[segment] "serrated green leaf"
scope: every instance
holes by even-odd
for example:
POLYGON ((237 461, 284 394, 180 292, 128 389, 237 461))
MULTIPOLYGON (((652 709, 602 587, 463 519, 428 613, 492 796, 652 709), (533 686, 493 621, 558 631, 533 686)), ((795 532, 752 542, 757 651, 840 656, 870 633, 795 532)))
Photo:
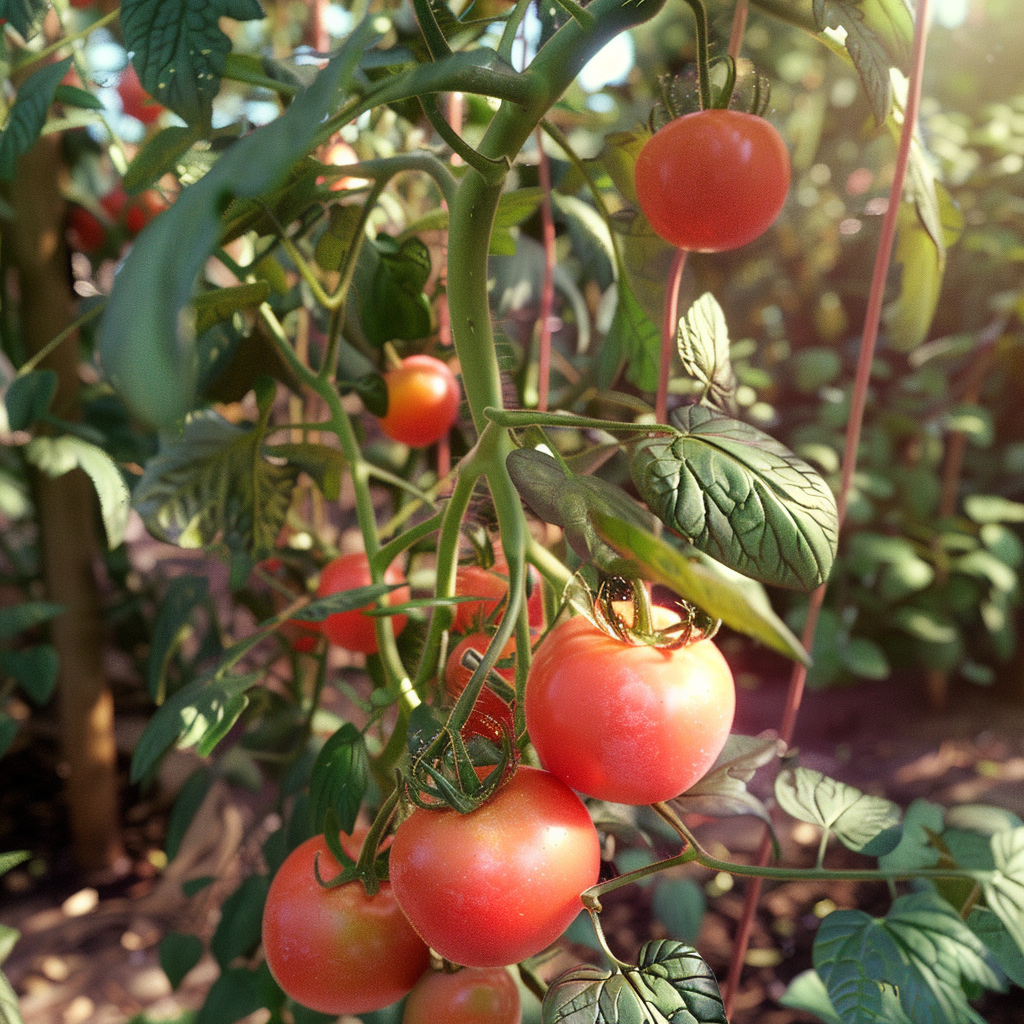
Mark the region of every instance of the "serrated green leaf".
POLYGON ((819 31, 829 28, 843 28, 846 34, 845 46, 867 92, 877 125, 883 124, 892 104, 890 68, 898 68, 905 74, 909 72, 910 49, 913 33, 913 15, 906 0, 813 0, 813 13, 819 31))
POLYGON ((328 811, 333 812, 342 831, 351 834, 367 789, 369 774, 369 758, 363 734, 352 723, 345 723, 325 742, 315 761, 310 788, 311 811, 315 825, 319 830, 328 811))
POLYGON ((991 849, 995 864, 995 871, 982 885, 987 905, 998 917, 1021 951, 1024 952, 1024 826, 1013 829, 998 832, 991 837, 991 849))
POLYGON ((632 575, 662 584, 733 629, 755 638, 790 658, 807 663, 808 657, 799 640, 773 610, 763 587, 758 583, 726 567, 693 548, 679 551, 646 529, 611 516, 595 513, 593 518, 601 540, 619 554, 632 575))
POLYGON ((834 497, 823 479, 810 466, 764 432, 701 405, 691 405, 674 410, 670 417, 680 433, 646 439, 637 445, 631 459, 631 474, 640 494, 657 517, 704 552, 729 567, 761 582, 809 592, 828 578, 838 543, 838 517, 834 497))
POLYGON ((260 943, 263 910, 270 884, 269 875, 252 875, 242 881, 238 887, 224 902, 220 919, 210 943, 211 951, 221 968, 225 971, 236 958, 250 955, 260 943))
POLYGON ((132 61, 144 89, 160 103, 172 110, 190 124, 210 124, 213 99, 219 90, 221 73, 232 43, 220 28, 219 18, 228 17, 241 21, 262 19, 265 15, 257 0, 122 0, 120 21, 126 47, 132 54, 132 61))
POLYGON ((830 778, 813 769, 798 766, 783 769, 776 778, 775 795, 781 808, 795 818, 817 825, 835 834, 845 846, 852 850, 874 856, 880 856, 890 852, 898 845, 901 833, 901 813, 898 806, 885 798, 868 795, 854 787, 830 778))
POLYGON ((709 291, 700 296, 690 307, 679 321, 676 337, 678 351, 684 367, 688 374, 701 385, 702 401, 726 411, 732 407, 736 383, 730 356, 730 340, 724 313, 714 296, 709 291))
MULTIPOLYGON (((377 36, 371 20, 356 28, 338 53, 280 117, 256 129, 230 147, 197 182, 184 189, 172 205, 143 230, 120 269, 100 323, 98 345, 104 373, 142 420, 161 426, 179 421, 195 404, 199 372, 193 322, 184 312, 192 300, 195 281, 221 236, 221 213, 233 198, 265 197, 284 184, 297 161, 311 150, 325 117, 334 109, 340 90, 346 87, 359 59, 377 36)), ((215 12, 216 6, 197 0, 215 12)))
POLYGON ((90 477, 97 494, 109 549, 114 549, 123 542, 128 524, 131 496, 119 469, 111 457, 98 446, 71 435, 58 437, 36 437, 25 446, 25 458, 50 477, 58 477, 76 468, 80 468, 90 477))
POLYGON ((248 703, 246 691, 261 680, 261 674, 250 674, 242 676, 228 675, 196 680, 179 690, 160 707, 150 720, 134 751, 131 766, 131 781, 136 782, 145 777, 169 748, 176 744, 183 749, 196 745, 201 756, 207 755, 232 727, 248 703))
POLYGON ((187 548, 200 548, 222 543, 257 560, 271 553, 285 516, 299 471, 293 465, 277 465, 265 460, 261 449, 264 430, 239 428, 212 411, 203 410, 189 416, 179 437, 161 436, 159 453, 151 459, 135 489, 134 504, 148 529, 156 538, 187 548))
POLYGON ((49 0, 0 0, 0 20, 4 20, 10 23, 27 42, 37 34, 48 11, 50 6, 49 0))
POLYGON ((16 376, 9 386, 5 398, 9 426, 13 430, 28 430, 34 422, 49 410, 58 386, 57 374, 51 369, 43 369, 16 376))
MULTIPOLYGON (((13 181, 16 175, 18 158, 32 147, 38 139, 45 124, 48 110, 53 100, 56 89, 71 64, 72 57, 57 62, 43 65, 25 80, 21 84, 0 137, 0 180, 8 182, 13 181)), ((22 11, 27 13, 27 4, 22 6, 22 11)))
POLYGON ((701 780, 683 794, 672 801, 673 806, 682 813, 697 813, 717 817, 754 815, 773 828, 771 816, 762 801, 748 790, 747 785, 752 779, 758 768, 778 758, 785 746, 776 736, 753 737, 731 734, 717 760, 701 780))
POLYGON ((636 968, 608 973, 588 965, 566 973, 552 982, 543 1000, 541 1017, 545 1024, 648 1024, 653 1019, 669 1020, 676 1024, 727 1024, 718 985, 711 970, 695 950, 677 941, 662 940, 646 943, 641 947, 636 968))
MULTIPOLYGON (((802 1010, 814 1014, 827 1024, 850 1024, 837 1014, 829 999, 825 985, 818 973, 812 969, 803 972, 795 977, 780 1000, 780 1004, 789 1008, 802 1010)), ((890 987, 883 987, 882 992, 885 1024, 914 1024, 903 1011, 899 1003, 897 994, 890 987)))
POLYGON ((5 608, 0 608, 0 639, 6 639, 41 624, 45 623, 62 614, 65 610, 64 605, 43 601, 27 601, 5 608))
POLYGON ((372 604, 380 597, 404 585, 396 584, 378 583, 351 589, 313 600, 292 616, 293 620, 308 622, 322 622, 331 614, 359 609, 370 610, 365 607, 372 604))
POLYGON ((24 650, 16 651, 0 651, 0 673, 14 679, 37 707, 42 707, 49 701, 55 687, 59 668, 59 661, 55 649, 49 645, 39 645, 24 650))
POLYGON ((172 989, 177 989, 184 977, 199 961, 203 955, 204 947, 202 940, 198 936, 174 932, 170 932, 161 939, 159 945, 159 957, 160 965, 168 979, 172 989))

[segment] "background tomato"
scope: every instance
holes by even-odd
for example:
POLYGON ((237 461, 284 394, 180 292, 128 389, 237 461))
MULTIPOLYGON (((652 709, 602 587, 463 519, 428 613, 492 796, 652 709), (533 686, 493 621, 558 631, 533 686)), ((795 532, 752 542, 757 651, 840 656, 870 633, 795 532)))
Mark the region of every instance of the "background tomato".
MULTIPOLYGON (((456 571, 455 594, 464 597, 479 597, 480 601, 464 601, 454 606, 453 632, 465 632, 477 629, 494 616, 494 623, 500 622, 502 614, 495 614, 501 604, 507 600, 509 584, 507 563, 499 554, 490 568, 475 564, 459 565, 456 571)), ((543 592, 540 575, 536 567, 529 565, 527 570, 530 583, 530 590, 527 602, 529 624, 532 629, 540 629, 544 622, 543 592)))
MULTIPOLYGON (((700 780, 716 759, 730 732, 736 707, 733 674, 717 646, 705 639, 675 649, 635 646, 608 635, 579 615, 557 625, 541 643, 532 660, 527 681, 524 706, 527 728, 542 765, 572 788, 597 799, 637 805, 672 799, 700 780)), ((655 623, 664 629, 664 618, 655 623)))
MULTIPOLYGON (((274 877, 267 896, 262 923, 263 946, 269 968, 281 988, 294 1000, 321 1013, 354 1014, 384 1008, 406 994, 429 966, 429 951, 413 930, 398 905, 390 885, 385 882, 374 896, 368 896, 361 882, 353 881, 334 888, 324 888, 315 880, 314 863, 318 857, 321 876, 329 879, 341 869, 321 835, 306 841, 290 853, 274 877)), ((362 839, 341 834, 342 845, 350 856, 357 857, 362 839)))
POLYGON ((90 255, 95 254, 105 245, 108 230, 92 212, 76 204, 68 205, 66 225, 68 242, 72 249, 90 255))
POLYGON ((117 91, 122 101, 122 107, 125 113, 148 126, 158 119, 165 108, 151 97, 149 93, 145 91, 132 64, 128 63, 122 72, 117 87, 117 91))
POLYGON ((773 223, 784 204, 790 181, 790 158, 784 142, 774 127, 761 117, 740 111, 712 109, 690 113, 674 120, 654 134, 643 147, 636 162, 634 173, 638 201, 654 232, 675 246, 693 251, 714 252, 743 246, 763 233, 773 223))
MULTIPOLYGON (((514 735, 514 713, 512 707, 494 692, 485 686, 479 693, 470 717, 462 731, 464 738, 474 735, 482 735, 500 746, 503 732, 509 735, 514 735)), ((490 641, 490 636, 482 631, 466 635, 450 652, 445 667, 445 690, 450 697, 457 698, 464 690, 472 674, 472 669, 462 663, 463 655, 472 649, 482 656, 490 641)), ((500 659, 512 657, 515 652, 515 639, 511 638, 503 649, 500 659)), ((494 669, 514 686, 514 667, 494 669)))
POLYGON ((414 447, 425 447, 438 441, 447 434, 457 419, 460 400, 459 383, 446 363, 427 355, 413 355, 403 360, 400 366, 389 370, 384 375, 388 393, 388 412, 380 421, 382 430, 388 437, 414 447))
MULTIPOLYGON (((330 614, 321 624, 320 629, 330 642, 347 650, 369 654, 378 651, 374 618, 361 609, 330 614)), ((354 552, 337 557, 323 568, 317 589, 318 598, 369 585, 372 581, 367 557, 364 552, 354 552)), ((405 577, 398 565, 392 565, 384 572, 384 581, 392 584, 405 583, 405 577)), ((394 591, 385 599, 386 603, 401 603, 409 599, 410 593, 408 586, 394 591)), ((397 614, 391 617, 395 634, 400 633, 407 623, 407 615, 397 614)))
POLYGON ((419 934, 441 956, 466 966, 504 966, 529 957, 554 942, 583 907, 579 895, 597 881, 600 863, 600 841, 586 807, 572 791, 548 772, 521 766, 487 803, 466 815, 453 810, 417 810, 397 828, 390 856, 390 878, 397 900, 419 934))
POLYGON ((491 968, 466 968, 450 973, 431 970, 423 976, 410 993, 405 1005, 402 1024, 520 1024, 521 1002, 516 982, 505 968, 491 968))

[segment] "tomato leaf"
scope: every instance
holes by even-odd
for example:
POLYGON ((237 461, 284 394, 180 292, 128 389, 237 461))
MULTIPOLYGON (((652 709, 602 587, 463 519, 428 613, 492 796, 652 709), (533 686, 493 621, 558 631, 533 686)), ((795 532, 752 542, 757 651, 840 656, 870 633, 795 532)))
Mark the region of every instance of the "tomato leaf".
POLYGON ((6 852, 0 853, 0 877, 21 863, 29 859, 32 854, 28 851, 17 851, 15 852, 6 852))
POLYGON ((215 778, 213 771, 205 767, 195 770, 183 783, 176 798, 168 821, 164 844, 164 849, 169 861, 174 859, 187 830, 203 802, 215 778))
POLYGON ((368 785, 369 759, 364 737, 352 723, 345 723, 327 740, 317 756, 313 769, 310 791, 311 811, 315 827, 321 829, 326 811, 332 810, 342 831, 351 834, 368 785))
POLYGON ((684 813, 697 813, 715 817, 750 815, 757 817, 768 825, 774 838, 774 829, 770 814, 762 801, 746 789, 758 768, 778 758, 786 745, 774 735, 754 737, 731 734, 714 765, 702 779, 672 802, 677 811, 684 813))
POLYGON ((270 875, 252 875, 242 881, 224 902, 220 919, 210 943, 211 951, 223 971, 236 958, 250 955, 259 946, 263 910, 270 884, 270 875))
POLYGON ((207 577, 184 573, 170 582, 159 604, 154 624, 147 663, 147 688, 151 698, 159 703, 164 699, 166 688, 166 674, 170 659, 191 632, 189 620, 194 610, 209 598, 209 581, 207 577))
POLYGON ((377 348, 392 340, 416 340, 427 336, 432 328, 432 307, 423 290, 431 271, 431 260, 428 248, 418 237, 413 236, 400 243, 385 234, 372 241, 365 241, 360 250, 353 282, 359 319, 367 342, 377 348))
POLYGON ((201 678, 188 684, 171 696, 152 716, 135 749, 131 764, 131 781, 136 782, 147 776, 169 747, 175 744, 182 750, 195 745, 202 757, 208 755, 232 727, 248 704, 247 690, 262 681, 262 673, 251 673, 246 675, 227 675, 201 678))
POLYGON ((231 967, 223 971, 212 984, 202 1005, 195 1016, 193 1024, 224 1024, 228 1021, 237 1021, 266 1006, 264 975, 269 973, 264 962, 255 972, 244 967, 231 967))
POLYGON ((542 1003, 543 1024, 638 1024, 654 1019, 670 1020, 675 1024, 727 1024, 719 988, 713 973, 694 948, 677 941, 659 940, 645 943, 640 949, 637 967, 609 973, 592 966, 578 968, 563 975, 551 984, 542 1003))
POLYGON ((0 21, 8 21, 26 41, 31 40, 39 30, 50 7, 50 0, 0 0, 0 21))
POLYGON ((669 936, 689 944, 696 943, 706 908, 706 898, 700 885, 691 878, 660 878, 652 891, 651 908, 656 918, 665 928, 669 936))
POLYGON ((692 405, 673 410, 671 418, 679 433, 646 439, 638 444, 631 459, 631 474, 642 498, 660 519, 700 549, 731 568, 767 584, 809 591, 826 581, 837 549, 838 518, 834 497, 824 480, 805 462, 761 430, 704 406, 692 405))
POLYGON ((944 829, 944 811, 940 805, 918 798, 911 803, 904 815, 902 836, 898 845, 891 851, 879 857, 879 866, 884 870, 909 870, 934 867, 941 853, 933 841, 944 829))
POLYGON ((251 430, 236 426, 213 411, 203 410, 189 416, 179 436, 161 435, 159 451, 150 461, 133 494, 135 506, 153 537, 186 548, 209 547, 219 542, 256 560, 270 555, 284 519, 298 475, 298 466, 273 464, 263 457, 262 443, 266 430, 265 421, 251 430))
POLYGON ((132 61, 144 89, 158 102, 172 110, 190 124, 210 123, 213 100, 220 88, 220 80, 226 58, 231 49, 231 40, 220 28, 220 18, 229 17, 239 21, 257 20, 265 17, 258 0, 122 0, 120 21, 126 47, 132 54, 132 61))
POLYGON ((884 855, 895 849, 902 835, 901 812, 896 804, 884 798, 866 794, 854 787, 828 777, 816 770, 798 766, 783 769, 776 778, 775 795, 782 809, 799 820, 815 824, 835 834, 848 849, 874 856, 884 855))
POLYGON ((400 587, 404 584, 391 584, 383 583, 371 584, 343 591, 313 600, 293 616, 296 621, 321 622, 332 614, 359 609, 373 603, 380 597, 400 587))
POLYGON ((1024 953, 1007 928, 995 912, 980 906, 975 906, 966 920, 970 929, 986 946, 1000 968, 1014 984, 1024 987, 1024 953))
POLYGON ((198 337, 217 324, 232 319, 236 313, 255 307, 267 300, 271 292, 271 285, 265 280, 259 280, 231 287, 218 288, 197 296, 192 303, 196 311, 195 330, 198 337))
POLYGON ((131 195, 135 195, 153 185, 165 174, 174 170, 182 156, 201 138, 203 133, 199 128, 177 125, 169 125, 146 139, 129 164, 123 179, 124 188, 131 195))
POLYGON ((45 124, 48 110, 53 100, 57 87, 71 65, 72 57, 54 63, 43 65, 21 84, 0 137, 0 181, 10 182, 15 179, 18 158, 32 147, 38 139, 45 124))
MULTIPOLYGON (((340 494, 341 479, 348 462, 340 450, 326 445, 305 442, 280 444, 266 447, 266 454, 273 457, 286 459, 291 464, 309 475, 315 482, 327 500, 336 501, 340 494)), ((376 380, 382 379, 375 375, 376 380)))
POLYGON ((168 979, 172 989, 177 989, 184 977, 199 961, 203 955, 204 947, 202 940, 198 936, 169 931, 159 942, 159 957, 160 965, 168 979))
POLYGON ((130 506, 130 494, 119 469, 111 457, 101 447, 71 435, 57 437, 36 437, 26 445, 24 451, 26 459, 49 476, 55 478, 80 467, 90 478, 96 491, 109 547, 112 551, 122 543, 127 529, 130 506))
POLYGON ((997 832, 990 838, 991 848, 996 870, 984 882, 982 887, 987 905, 997 916, 1017 944, 1020 951, 1024 952, 1024 826, 997 832))
POLYGON ((733 629, 755 638, 788 657, 806 663, 808 658, 799 640, 776 614, 760 584, 729 569, 693 548, 680 551, 643 526, 630 523, 614 516, 594 512, 593 517, 600 538, 621 555, 629 574, 662 584, 733 629))
POLYGON ((0 639, 6 639, 14 636, 21 632, 45 623, 62 614, 65 610, 65 606, 57 603, 38 601, 27 601, 5 608, 0 608, 0 639))
POLYGON ((16 376, 7 389, 5 400, 9 425, 11 430, 28 430, 32 424, 48 411, 55 395, 58 383, 57 374, 51 369, 43 369, 16 376))
POLYGON ((728 328, 720 305, 711 293, 704 293, 690 307, 679 322, 676 338, 679 355, 688 374, 702 386, 702 401, 723 410, 730 410, 734 403, 733 399, 736 383, 730 357, 728 328))
MULTIPOLYGON (((814 1014, 827 1024, 850 1024, 850 1019, 845 1020, 838 1015, 829 998, 828 991, 819 974, 813 968, 796 975, 779 1001, 784 1006, 814 1014)), ((894 990, 888 986, 881 986, 884 1013, 879 1024, 914 1024, 904 1013, 894 990)))
POLYGON ((0 650, 0 673, 13 679, 38 707, 44 706, 49 700, 55 688, 59 666, 58 655, 51 645, 37 645, 26 649, 14 651, 0 650))
POLYGON ((983 1024, 982 1018, 969 1007, 963 986, 965 982, 992 989, 1005 987, 987 949, 946 901, 935 894, 922 892, 899 897, 885 918, 877 919, 859 910, 835 911, 823 920, 815 940, 812 958, 839 1016, 844 1021, 877 1021, 886 1024, 892 1019, 884 1015, 883 986, 896 988, 905 1016, 921 1024, 983 1024))
POLYGON ((627 281, 620 279, 617 288, 617 302, 611 325, 599 351, 597 371, 600 386, 607 389, 618 374, 621 363, 625 361, 627 379, 640 390, 649 392, 655 390, 657 383, 660 333, 655 323, 645 311, 627 281))
POLYGON ((909 73, 910 51, 913 34, 913 15, 907 0, 813 0, 813 14, 819 31, 841 28, 845 30, 845 47, 861 79, 870 101, 877 125, 883 125, 892 104, 890 69, 897 68, 905 74, 909 73))

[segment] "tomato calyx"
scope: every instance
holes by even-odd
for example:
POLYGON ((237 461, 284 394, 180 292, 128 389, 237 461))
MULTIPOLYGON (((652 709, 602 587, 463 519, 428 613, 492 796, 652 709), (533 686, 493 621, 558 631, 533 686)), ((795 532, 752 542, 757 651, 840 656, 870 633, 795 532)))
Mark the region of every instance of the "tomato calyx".
POLYGON ((574 588, 570 602, 598 628, 608 635, 633 646, 648 646, 666 649, 677 649, 698 641, 713 639, 721 624, 721 620, 713 617, 691 603, 681 599, 673 609, 659 609, 656 615, 647 586, 639 579, 628 580, 621 577, 602 578, 596 596, 577 579, 569 586, 574 588), (673 622, 672 612, 677 616, 673 622))
MULTIPOLYGON (((327 889, 338 887, 353 881, 361 882, 368 896, 373 897, 380 889, 380 883, 388 881, 388 861, 390 840, 385 844, 382 838, 394 817, 398 802, 398 794, 395 790, 381 807, 371 827, 362 837, 359 855, 353 859, 342 843, 337 813, 329 808, 323 819, 325 845, 342 869, 332 877, 327 879, 321 874, 319 853, 314 860, 313 867, 315 879, 320 886, 327 889)), ((358 828, 352 835, 355 839, 359 834, 358 828)))

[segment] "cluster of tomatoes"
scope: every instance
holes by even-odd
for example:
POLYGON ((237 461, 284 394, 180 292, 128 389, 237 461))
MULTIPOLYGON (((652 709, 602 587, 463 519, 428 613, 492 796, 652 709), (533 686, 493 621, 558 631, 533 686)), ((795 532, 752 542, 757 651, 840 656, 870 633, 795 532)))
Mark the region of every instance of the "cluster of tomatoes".
MULTIPOLYGON (((319 883, 341 870, 320 835, 292 851, 273 880, 264 912, 263 941, 269 967, 281 987, 300 1003, 327 1013, 360 1013, 386 1006, 410 992, 403 1022, 441 1021, 513 1024, 520 1018, 516 985, 505 968, 537 954, 557 939, 582 909, 581 894, 598 881, 602 845, 584 798, 642 805, 672 798, 701 778, 719 754, 732 725, 735 697, 731 670, 714 644, 706 639, 667 648, 608 635, 582 615, 560 621, 539 640, 527 677, 524 712, 538 767, 519 764, 489 799, 468 814, 449 808, 417 807, 399 822, 390 841, 388 878, 371 897, 358 879, 332 887, 319 883), (431 970, 430 951, 460 971, 431 970)), ((507 568, 499 558, 495 566, 464 565, 457 571, 454 637, 444 676, 445 691, 452 700, 465 688, 475 663, 470 651, 482 656, 507 599, 507 568)), ((377 648, 372 617, 359 610, 330 615, 318 628, 332 643, 369 653, 377 648)), ((366 555, 350 553, 327 564, 321 576, 320 596, 369 583, 366 555)), ((473 714, 511 737, 514 711, 494 689, 482 688, 473 714)), ((530 587, 527 608, 532 629, 544 625, 541 585, 530 587)), ((511 641, 500 654, 495 671, 511 683, 516 645, 511 641)), ((654 608, 654 628, 669 631, 679 617, 669 609, 654 608)), ((342 847, 355 858, 360 840, 341 835, 342 847)), ((462 734, 489 733, 470 717, 462 734)), ((400 586, 389 599, 406 601, 409 589, 400 586)), ((384 579, 404 585, 404 578, 395 568, 384 579)), ((405 615, 391 616, 397 632, 405 626, 405 615)))

